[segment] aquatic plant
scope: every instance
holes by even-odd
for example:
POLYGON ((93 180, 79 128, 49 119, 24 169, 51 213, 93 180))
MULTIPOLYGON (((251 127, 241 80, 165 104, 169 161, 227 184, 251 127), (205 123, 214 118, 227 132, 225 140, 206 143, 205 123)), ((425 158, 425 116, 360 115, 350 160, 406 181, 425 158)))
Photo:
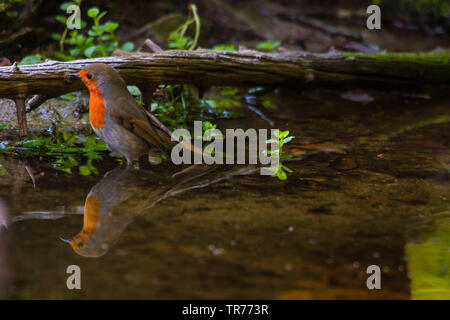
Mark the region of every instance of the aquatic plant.
POLYGON ((283 146, 292 140, 295 136, 289 136, 289 130, 283 131, 275 130, 274 135, 277 139, 270 139, 265 142, 269 144, 276 143, 278 144, 278 150, 267 150, 268 155, 279 154, 279 160, 278 167, 268 169, 273 172, 272 176, 277 177, 281 180, 286 180, 287 178, 286 172, 291 173, 293 171, 281 163, 281 159, 287 159, 293 157, 290 155, 284 154, 283 150, 283 146))

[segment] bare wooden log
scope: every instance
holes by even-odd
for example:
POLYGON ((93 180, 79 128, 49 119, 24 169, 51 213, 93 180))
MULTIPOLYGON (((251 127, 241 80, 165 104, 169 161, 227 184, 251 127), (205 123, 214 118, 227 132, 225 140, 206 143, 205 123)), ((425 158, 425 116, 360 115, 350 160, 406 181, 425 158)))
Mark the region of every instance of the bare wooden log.
POLYGON ((131 56, 109 57, 65 62, 51 61, 35 65, 21 66, 19 71, 11 67, 0 67, 0 97, 13 98, 19 93, 30 95, 39 94, 48 97, 52 97, 84 88, 80 80, 70 80, 67 74, 78 71, 89 64, 100 62, 109 64, 116 68, 128 84, 134 84, 140 87, 150 87, 156 84, 164 84, 187 83, 202 87, 217 85, 273 85, 302 87, 310 84, 359 85, 363 83, 371 85, 381 85, 389 88, 400 84, 405 86, 416 85, 450 85, 450 60, 448 54, 386 54, 316 54, 297 52, 280 54, 274 53, 265 53, 247 50, 240 52, 204 50, 194 51, 167 51, 150 54, 137 53, 131 56))

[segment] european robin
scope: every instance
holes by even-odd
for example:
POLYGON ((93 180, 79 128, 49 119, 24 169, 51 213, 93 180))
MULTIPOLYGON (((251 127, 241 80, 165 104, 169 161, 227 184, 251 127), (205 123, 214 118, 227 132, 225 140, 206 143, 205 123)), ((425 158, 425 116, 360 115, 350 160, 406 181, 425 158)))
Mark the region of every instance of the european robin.
POLYGON ((89 113, 90 122, 94 131, 107 145, 111 151, 122 154, 130 165, 142 155, 148 155, 151 163, 153 153, 156 149, 165 154, 168 146, 172 145, 170 130, 154 116, 142 108, 136 101, 129 92, 124 81, 116 70, 107 64, 95 63, 85 67, 77 73, 70 75, 81 79, 90 92, 89 113))

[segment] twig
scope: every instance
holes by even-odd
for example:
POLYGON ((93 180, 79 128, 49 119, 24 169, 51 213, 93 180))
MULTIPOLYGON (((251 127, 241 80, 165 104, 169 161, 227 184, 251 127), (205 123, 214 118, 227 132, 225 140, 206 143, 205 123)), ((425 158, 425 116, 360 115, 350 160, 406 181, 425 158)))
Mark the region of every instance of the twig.
POLYGON ((31 179, 33 184, 34 188, 36 187, 36 180, 31 168, 27 165, 25 165, 25 168, 31 179))
POLYGON ((196 5, 192 4, 189 7, 193 14, 194 19, 196 28, 194 40, 192 44, 189 49, 189 50, 193 50, 197 45, 200 32, 200 27, 201 27, 200 23, 200 19, 197 13, 197 9, 196 5))
POLYGON ((156 53, 165 51, 162 48, 150 39, 146 39, 144 42, 144 45, 150 49, 150 51, 156 53))
POLYGON ((26 113, 28 113, 32 111, 37 108, 48 99, 48 98, 42 95, 35 95, 27 102, 26 109, 26 113))

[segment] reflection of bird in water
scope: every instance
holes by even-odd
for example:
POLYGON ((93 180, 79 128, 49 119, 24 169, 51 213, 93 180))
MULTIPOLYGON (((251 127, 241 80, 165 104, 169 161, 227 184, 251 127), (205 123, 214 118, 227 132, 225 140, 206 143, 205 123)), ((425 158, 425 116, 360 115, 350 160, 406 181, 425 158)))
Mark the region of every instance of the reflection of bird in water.
POLYGON ((144 213, 160 201, 171 196, 191 189, 204 187, 211 184, 236 175, 250 174, 256 170, 254 166, 238 167, 227 167, 219 168, 212 166, 192 166, 169 177, 165 174, 160 174, 143 170, 136 170, 130 167, 126 168, 119 167, 110 171, 92 188, 85 201, 83 229, 71 240, 62 240, 69 243, 77 254, 87 257, 98 257, 104 255, 117 240, 122 232, 133 220, 137 216, 144 213))
MULTIPOLYGON (((252 174, 259 167, 253 166, 195 165, 169 176, 166 171, 160 174, 150 171, 119 167, 109 172, 92 188, 85 201, 83 229, 71 240, 66 240, 78 254, 87 257, 98 257, 104 255, 117 240, 123 231, 133 220, 137 216, 144 213, 160 201, 174 195, 191 189, 204 187, 216 182, 238 175, 252 174)), ((294 157, 288 160, 301 160, 309 155, 319 152, 345 153, 345 151, 333 148, 328 145, 297 145, 293 144, 288 151, 294 157)))

